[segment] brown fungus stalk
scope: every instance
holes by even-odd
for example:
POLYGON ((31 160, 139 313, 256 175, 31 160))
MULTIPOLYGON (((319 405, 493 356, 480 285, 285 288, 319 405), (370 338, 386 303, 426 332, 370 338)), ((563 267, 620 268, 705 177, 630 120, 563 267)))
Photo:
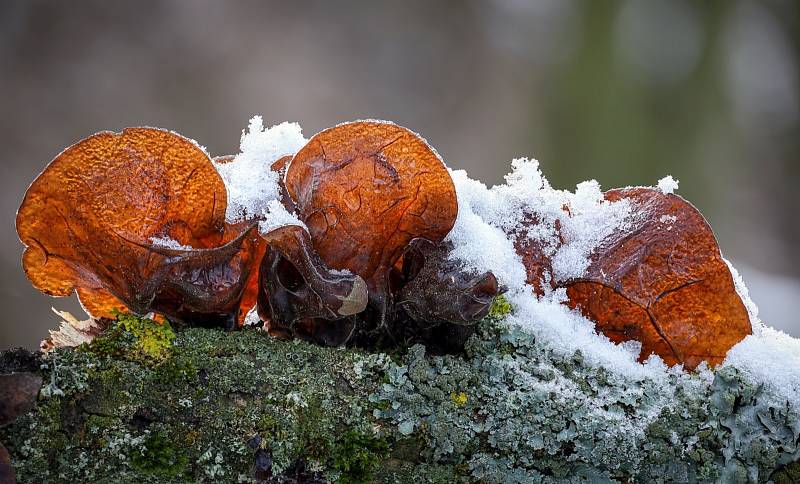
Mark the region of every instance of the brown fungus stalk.
POLYGON ((54 159, 30 187, 17 214, 17 231, 26 248, 23 258, 24 270, 36 289, 53 296, 68 296, 75 290, 88 313, 95 317, 111 317, 114 310, 130 309, 138 313, 159 312, 176 321, 232 327, 248 308, 240 308, 243 290, 265 249, 254 224, 225 225, 226 188, 208 156, 192 141, 169 131, 151 128, 129 128, 120 133, 98 133, 68 148, 54 159))
POLYGON ((652 353, 659 355, 669 365, 682 364, 688 369, 693 369, 704 360, 713 366, 723 362, 728 350, 751 332, 751 323, 743 303, 736 291, 730 270, 720 253, 714 234, 703 216, 689 203, 678 196, 647 188, 631 188, 608 191, 604 197, 609 201, 630 200, 633 210, 626 228, 613 235, 593 254, 591 265, 581 279, 566 283, 569 305, 580 309, 584 315, 596 322, 598 330, 615 342, 634 340, 642 343, 640 359, 644 360, 652 353))

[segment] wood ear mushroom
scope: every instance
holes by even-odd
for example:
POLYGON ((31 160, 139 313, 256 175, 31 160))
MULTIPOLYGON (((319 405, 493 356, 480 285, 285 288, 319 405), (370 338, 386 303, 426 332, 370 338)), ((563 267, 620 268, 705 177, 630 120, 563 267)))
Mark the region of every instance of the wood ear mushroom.
MULTIPOLYGON (((411 280, 400 261, 414 239, 424 239, 438 245, 453 226, 457 210, 454 185, 441 159, 419 136, 399 126, 377 122, 353 122, 326 130, 312 138, 297 154, 276 160, 270 168, 284 176, 279 188, 285 209, 299 217, 308 228, 290 224, 264 232, 259 228, 264 216, 257 215, 235 223, 226 221, 228 191, 214 164, 235 163, 235 157, 220 157, 213 160, 193 142, 171 131, 149 128, 129 128, 120 133, 98 133, 72 146, 55 158, 29 188, 17 215, 17 231, 26 248, 22 263, 34 287, 56 297, 76 292, 88 313, 97 321, 113 318, 116 311, 154 312, 182 325, 233 328, 240 326, 254 306, 273 335, 305 337, 326 345, 389 342, 400 325, 429 316, 421 304, 432 303, 430 286, 446 286, 452 279, 431 277, 424 291, 418 280, 403 291, 407 312, 394 309, 402 287, 390 284, 391 275, 400 273, 403 284, 411 280)), ((461 277, 450 290, 473 298, 441 314, 463 326, 483 316, 498 288, 493 276, 468 289, 461 277)), ((63 342, 87 340, 103 328, 93 324, 77 338, 56 338, 47 347, 63 342)))
POLYGON ((691 370, 704 361, 713 367, 723 361, 729 349, 752 332, 749 316, 736 290, 731 272, 721 254, 712 230, 698 210, 681 197, 648 188, 629 188, 606 191, 605 199, 611 201, 627 200, 631 205, 631 212, 622 229, 611 235, 592 253, 590 266, 581 278, 565 281, 545 280, 541 275, 550 273, 550 261, 533 245, 518 241, 517 249, 525 262, 530 282, 540 289, 546 285, 566 288, 569 306, 581 311, 587 318, 595 322, 597 330, 616 343, 633 340, 643 344, 639 358, 642 362, 652 354, 660 356, 669 366, 679 364, 691 370))
POLYGON ((36 288, 52 296, 68 296, 75 290, 90 316, 111 318, 114 310, 142 313, 156 311, 174 320, 192 324, 233 326, 248 309, 239 307, 243 291, 263 248, 256 230, 246 225, 231 226, 225 223, 226 188, 208 156, 194 142, 168 131, 150 128, 130 128, 120 133, 98 133, 68 148, 53 160, 29 189, 17 214, 17 231, 26 248, 23 258, 24 270, 36 288))
MULTIPOLYGON (((308 226, 313 246, 326 266, 359 276, 365 281, 369 299, 367 309, 352 317, 328 320, 293 311, 289 319, 305 321, 298 327, 306 334, 319 335, 313 339, 329 344, 353 343, 363 345, 392 344, 396 335, 406 323, 408 314, 395 307, 401 288, 391 285, 392 275, 398 272, 397 265, 414 239, 424 239, 438 245, 453 227, 457 212, 455 188, 446 167, 438 156, 422 138, 405 128, 384 122, 364 121, 343 124, 316 134, 287 164, 284 186, 298 217, 308 226)), ((460 323, 476 322, 486 311, 498 289, 490 284, 469 314, 459 314, 460 323)), ((287 317, 282 313, 270 326, 281 332, 294 323, 280 320, 287 317)), ((280 270, 280 257, 271 257, 273 270, 280 270)), ((453 282, 443 278, 434 282, 444 287, 453 282)), ((285 287, 275 289, 274 298, 286 293, 285 287)), ((272 306, 288 306, 285 297, 272 306)), ((305 304, 305 309, 314 308, 314 304, 305 304)), ((281 280, 280 275, 267 280, 281 280)))

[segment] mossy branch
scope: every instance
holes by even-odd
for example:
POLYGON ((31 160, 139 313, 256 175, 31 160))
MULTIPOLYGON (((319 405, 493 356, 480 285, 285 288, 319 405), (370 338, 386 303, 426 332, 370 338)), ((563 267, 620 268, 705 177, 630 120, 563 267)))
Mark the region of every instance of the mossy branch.
POLYGON ((483 321, 462 355, 431 356, 419 344, 393 355, 275 340, 256 329, 231 332, 197 329, 176 332, 147 320, 122 315, 105 337, 73 350, 58 349, 45 356, 5 351, 0 358, 0 373, 35 371, 45 380, 36 409, 0 431, 0 439, 9 449, 19 482, 285 482, 289 479, 348 482, 609 482, 693 481, 792 482, 798 475, 800 424, 796 407, 777 404, 732 369, 697 375, 671 374, 667 383, 638 381, 585 365, 580 354, 559 356, 525 332, 505 327, 497 313, 483 321))

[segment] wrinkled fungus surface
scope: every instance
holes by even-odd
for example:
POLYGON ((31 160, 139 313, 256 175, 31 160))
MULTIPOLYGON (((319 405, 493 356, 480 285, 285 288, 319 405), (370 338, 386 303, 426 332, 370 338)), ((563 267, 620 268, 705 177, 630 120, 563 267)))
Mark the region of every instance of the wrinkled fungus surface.
POLYGON ((17 215, 17 230, 26 248, 23 258, 24 270, 36 288, 49 295, 66 296, 76 290, 85 308, 93 317, 111 317, 113 311, 128 308, 140 313, 157 311, 177 320, 201 324, 223 321, 228 326, 238 318, 240 295, 259 250, 258 234, 250 226, 225 226, 226 188, 207 154, 192 141, 168 131, 150 128, 131 128, 119 133, 98 133, 68 148, 53 160, 28 190, 17 215))
POLYGON ((371 288, 384 286, 387 272, 400 257, 410 241, 418 236, 440 242, 451 229, 456 218, 457 206, 454 185, 443 162, 429 145, 415 133, 391 123, 365 121, 340 125, 317 134, 294 157, 288 167, 285 180, 287 190, 296 204, 297 213, 309 228, 315 248, 326 262, 336 269, 346 269, 362 277, 371 288))
POLYGON ((747 311, 736 291, 731 273, 720 253, 714 234, 704 218, 694 207, 679 196, 645 188, 610 190, 605 195, 608 200, 626 199, 632 201, 632 211, 625 229, 615 233, 593 254, 591 264, 583 277, 566 284, 570 305, 578 308, 597 324, 598 329, 615 342, 634 340, 642 343, 640 359, 644 360, 652 353, 659 355, 668 365, 681 364, 692 370, 703 360, 714 366, 723 361, 729 349, 753 331, 747 311))
POLYGON ((450 264, 447 273, 435 276, 429 271, 422 278, 401 260, 415 241, 439 244, 452 228, 457 214, 455 188, 446 167, 438 155, 421 137, 405 128, 386 122, 360 121, 339 125, 317 134, 289 161, 284 158, 274 164, 272 169, 285 169, 285 202, 308 228, 313 248, 326 266, 363 278, 368 290, 369 308, 350 318, 342 318, 343 312, 325 314, 319 310, 326 296, 311 288, 306 270, 286 266, 278 255, 269 255, 262 268, 263 287, 270 295, 260 307, 269 303, 272 314, 271 329, 274 335, 286 332, 326 344, 354 343, 372 346, 382 342, 396 343, 399 335, 406 333, 429 312, 422 305, 431 306, 437 297, 454 292, 470 297, 472 289, 479 296, 469 301, 449 300, 439 310, 450 323, 473 323, 486 314, 493 298, 498 294, 497 282, 490 274, 465 281, 457 264, 450 264), (393 307, 400 298, 406 307, 393 307), (482 277, 492 279, 481 286, 482 277), (407 285, 404 294, 397 292, 407 285))

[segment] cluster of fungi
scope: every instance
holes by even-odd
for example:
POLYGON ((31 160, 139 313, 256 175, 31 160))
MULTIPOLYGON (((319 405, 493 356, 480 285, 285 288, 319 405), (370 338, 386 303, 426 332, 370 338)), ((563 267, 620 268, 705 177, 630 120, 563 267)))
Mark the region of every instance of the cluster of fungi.
MULTIPOLYGON (((227 190, 213 163, 231 162, 233 157, 211 158, 193 142, 173 132, 150 128, 129 128, 120 133, 98 133, 74 145, 57 156, 29 188, 17 216, 17 231, 26 247, 22 265, 36 289, 55 297, 76 293, 87 312, 98 321, 109 321, 117 310, 160 315, 179 325, 238 328, 254 308, 269 333, 280 338, 301 338, 321 344, 378 347, 423 342, 435 351, 459 351, 502 289, 493 273, 474 274, 452 259, 446 237, 455 223, 458 207, 453 181, 439 156, 416 133, 390 123, 363 121, 343 124, 318 133, 296 153, 273 162, 271 169, 280 174, 281 203, 303 223, 261 231, 259 215, 234 223, 226 221, 227 190), (175 241, 175 247, 152 242, 160 238, 175 241)), ((709 226, 696 209, 679 197, 653 189, 640 188, 607 191, 607 200, 630 199, 637 228, 615 234, 592 254, 592 264, 582 279, 556 283, 542 276, 551 264, 544 252, 519 231, 511 234, 537 294, 557 286, 566 288, 570 304, 597 323, 597 328, 615 342, 640 340, 642 360, 655 352, 667 362, 693 368, 701 361, 719 364, 729 348, 750 332, 750 321, 709 226), (664 215, 675 221, 669 233, 656 227, 664 215)))

